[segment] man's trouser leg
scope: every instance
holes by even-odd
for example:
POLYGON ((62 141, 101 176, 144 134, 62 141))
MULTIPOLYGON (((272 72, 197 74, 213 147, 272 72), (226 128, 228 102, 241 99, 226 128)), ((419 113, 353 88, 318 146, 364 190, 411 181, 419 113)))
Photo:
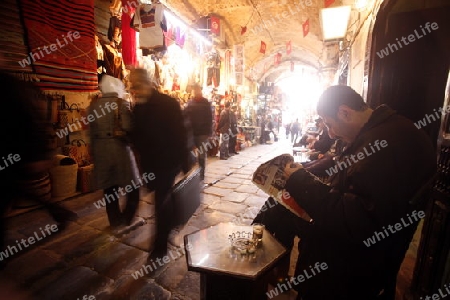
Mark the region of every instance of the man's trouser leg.
POLYGON ((227 134, 221 134, 220 139, 221 139, 220 150, 220 156, 221 158, 225 158, 229 157, 229 149, 228 151, 229 143, 229 135, 227 134))
POLYGON ((206 162, 207 152, 209 148, 207 147, 208 137, 209 136, 203 135, 199 136, 195 136, 194 139, 195 144, 197 148, 198 162, 199 162, 200 172, 201 179, 204 179, 205 173, 206 162))
POLYGON ((123 217, 126 224, 129 225, 133 219, 139 204, 140 196, 139 188, 135 188, 129 193, 127 193, 127 199, 126 206, 123 212, 123 217))
POLYGON ((166 255, 168 238, 170 232, 172 228, 172 224, 171 220, 172 216, 172 205, 170 197, 170 192, 173 185, 176 174, 172 171, 155 174, 155 202, 156 236, 154 248, 150 257, 162 257, 166 255))
POLYGON ((106 210, 109 222, 111 227, 119 226, 122 222, 122 218, 119 204, 119 197, 117 197, 116 193, 119 194, 118 187, 119 186, 113 186, 104 190, 104 197, 106 205, 106 210))

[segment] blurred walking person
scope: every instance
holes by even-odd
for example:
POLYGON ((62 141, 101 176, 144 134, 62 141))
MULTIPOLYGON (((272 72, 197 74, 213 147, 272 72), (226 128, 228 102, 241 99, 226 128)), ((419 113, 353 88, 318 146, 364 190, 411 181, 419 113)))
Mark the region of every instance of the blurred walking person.
MULTIPOLYGON (((153 249, 147 261, 156 261, 166 256, 168 237, 172 227, 173 208, 169 199, 175 177, 182 171, 186 174, 190 168, 190 152, 187 145, 187 135, 182 110, 177 100, 165 94, 160 93, 156 88, 156 83, 152 83, 146 69, 132 69, 130 75, 131 90, 135 101, 133 112, 134 127, 132 137, 133 144, 138 155, 142 172, 154 173, 154 178, 147 186, 151 191, 155 191, 156 237, 153 249)), ((153 268, 152 273, 157 270, 153 268)))
POLYGON ((90 124, 90 135, 95 168, 94 169, 94 177, 97 184, 97 188, 104 190, 104 195, 106 206, 106 210, 111 229, 115 228, 122 225, 129 225, 133 218, 137 208, 139 200, 139 188, 135 188, 130 192, 126 193, 127 200, 126 207, 123 212, 120 210, 119 201, 119 194, 120 188, 130 185, 135 178, 136 171, 134 157, 130 148, 127 137, 132 129, 131 122, 131 115, 130 106, 128 102, 122 99, 124 91, 124 85, 121 80, 108 75, 104 75, 100 83, 100 89, 102 93, 97 99, 94 99, 89 107, 89 113, 94 115, 94 112, 104 111, 107 113, 100 117, 96 118, 90 124))
POLYGON ((198 83, 193 86, 193 91, 194 97, 188 104, 185 110, 185 113, 189 119, 193 133, 195 146, 196 146, 200 170, 200 176, 202 180, 204 180, 205 174, 206 161, 208 146, 208 139, 212 134, 212 128, 213 124, 212 119, 212 107, 206 98, 203 97, 202 88, 198 83))

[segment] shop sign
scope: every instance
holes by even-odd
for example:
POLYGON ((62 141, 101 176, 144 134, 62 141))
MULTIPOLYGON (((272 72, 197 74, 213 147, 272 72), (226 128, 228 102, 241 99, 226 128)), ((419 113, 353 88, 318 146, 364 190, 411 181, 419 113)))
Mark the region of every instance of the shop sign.
POLYGON ((244 49, 244 45, 240 44, 242 45, 235 45, 234 48, 234 67, 235 75, 236 85, 242 85, 244 84, 243 80, 244 76, 244 49))

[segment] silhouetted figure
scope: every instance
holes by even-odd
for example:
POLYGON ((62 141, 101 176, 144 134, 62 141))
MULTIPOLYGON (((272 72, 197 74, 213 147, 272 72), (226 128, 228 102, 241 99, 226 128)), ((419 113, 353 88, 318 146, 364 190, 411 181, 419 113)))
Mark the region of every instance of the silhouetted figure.
MULTIPOLYGON (((15 199, 23 196, 21 188, 18 181, 28 180, 48 171, 52 165, 51 159, 55 153, 48 145, 44 112, 40 111, 35 104, 40 94, 39 89, 29 82, 24 82, 6 73, 0 72, 0 81, 5 88, 2 90, 4 102, 2 106, 4 113, 0 119, 0 189, 1 193, 0 210, 0 252, 4 249, 6 222, 4 215, 15 199)), ((59 231, 63 229, 66 221, 75 219, 76 215, 55 203, 50 203, 38 198, 34 199, 44 205, 57 223, 59 231)))

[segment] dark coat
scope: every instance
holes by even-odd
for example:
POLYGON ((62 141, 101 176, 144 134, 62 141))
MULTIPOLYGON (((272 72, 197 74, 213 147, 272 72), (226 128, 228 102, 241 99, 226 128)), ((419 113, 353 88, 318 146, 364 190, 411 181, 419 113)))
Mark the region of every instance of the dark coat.
POLYGON ((121 124, 121 129, 127 132, 131 131, 131 112, 129 108, 129 103, 123 100, 119 100, 116 93, 108 93, 102 95, 102 97, 92 101, 88 109, 88 115, 98 116, 90 124, 90 131, 91 149, 94 161, 94 176, 97 189, 105 189, 116 185, 123 186, 129 185, 134 178, 134 167, 135 163, 127 143, 122 138, 114 137, 114 131, 117 130, 117 122, 116 115, 120 116, 121 124), (106 109, 107 104, 117 103, 117 111, 110 109, 106 109), (101 114, 103 107, 105 114, 101 114))
POLYGON ((238 133, 237 124, 237 120, 236 113, 230 110, 229 112, 230 116, 230 127, 231 133, 236 134, 238 133))
POLYGON ((319 134, 318 140, 315 142, 313 148, 314 150, 323 154, 330 150, 331 147, 335 141, 335 140, 330 138, 328 134, 328 129, 325 127, 322 132, 323 133, 319 134))
POLYGON ((185 168, 188 163, 187 135, 184 125, 184 120, 181 108, 177 100, 167 95, 159 93, 155 90, 145 103, 137 103, 133 109, 134 123, 134 127, 132 135, 132 141, 139 156, 141 166, 144 172, 164 172, 166 171, 175 172, 185 168))
POLYGON ((229 109, 225 109, 221 112, 219 122, 217 127, 217 131, 223 134, 226 133, 228 134, 230 129, 231 124, 230 121, 230 111, 229 109))
POLYGON ((411 121, 397 114, 384 104, 375 110, 352 144, 347 147, 339 159, 348 163, 349 156, 368 152, 369 154, 339 171, 330 180, 330 186, 316 180, 307 170, 301 169, 292 174, 286 185, 286 189, 315 221, 306 231, 300 232, 301 242, 300 255, 296 272, 301 273, 317 262, 327 264, 328 268, 312 278, 307 279, 297 287, 305 300, 330 299, 370 299, 380 291, 386 278, 397 272, 418 222, 414 222, 400 230, 368 246, 363 242, 374 236, 375 232, 384 232, 383 227, 393 226, 404 221, 409 224, 407 214, 419 208, 410 206, 408 202, 424 183, 436 172, 436 155, 429 137, 423 132, 418 130, 411 121), (388 145, 374 152, 369 143, 373 146, 376 139, 380 142, 385 140, 388 145))
POLYGON ((212 136, 212 112, 211 105, 205 97, 200 99, 194 99, 190 101, 185 109, 185 112, 188 117, 190 121, 193 133, 194 136, 198 136, 203 135, 212 136))

